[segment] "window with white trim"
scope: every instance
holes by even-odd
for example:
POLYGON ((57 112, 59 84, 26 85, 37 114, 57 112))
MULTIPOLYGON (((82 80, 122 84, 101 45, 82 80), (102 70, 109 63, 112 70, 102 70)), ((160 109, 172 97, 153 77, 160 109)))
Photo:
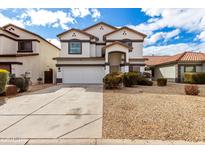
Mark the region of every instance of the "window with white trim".
POLYGON ((82 42, 69 42, 69 54, 81 54, 82 52, 82 42))

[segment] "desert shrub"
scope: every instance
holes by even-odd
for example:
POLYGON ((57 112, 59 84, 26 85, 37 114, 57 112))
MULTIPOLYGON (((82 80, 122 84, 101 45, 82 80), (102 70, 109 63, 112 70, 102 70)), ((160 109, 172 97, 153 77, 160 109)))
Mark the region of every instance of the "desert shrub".
POLYGON ((147 78, 151 78, 151 74, 148 72, 143 72, 143 77, 147 78))
POLYGON ((41 84, 43 80, 43 78, 39 77, 38 79, 37 77, 38 84, 41 84))
POLYGON ((157 85, 160 86, 166 86, 167 84, 167 79, 165 78, 158 78, 157 81, 157 85))
POLYGON ((107 89, 115 89, 119 88, 122 83, 123 74, 119 73, 110 73, 106 75, 103 79, 104 87, 107 89))
POLYGON ((151 86, 153 85, 153 82, 149 80, 146 80, 146 84, 144 85, 151 86))
POLYGON ((138 78, 137 85, 139 85, 152 86, 153 84, 153 82, 142 76, 138 78))
POLYGON ((8 81, 9 76, 9 72, 5 70, 1 69, 0 70, 0 94, 4 93, 5 91, 6 86, 8 81))
POLYGON ((205 84, 205 73, 203 72, 189 72, 188 74, 188 72, 184 74, 184 81, 185 83, 198 84, 205 84))
POLYGON ((139 78, 139 74, 135 72, 127 72, 129 73, 124 73, 123 76, 123 83, 125 87, 130 87, 137 84, 139 78))
POLYGON ((19 92, 24 92, 28 90, 29 86, 29 78, 21 77, 14 77, 10 78, 10 79, 9 83, 15 85, 16 85, 18 93, 19 92))
POLYGON ((200 91, 199 90, 198 86, 196 85, 185 85, 184 90, 185 90, 185 94, 188 95, 198 95, 200 91))

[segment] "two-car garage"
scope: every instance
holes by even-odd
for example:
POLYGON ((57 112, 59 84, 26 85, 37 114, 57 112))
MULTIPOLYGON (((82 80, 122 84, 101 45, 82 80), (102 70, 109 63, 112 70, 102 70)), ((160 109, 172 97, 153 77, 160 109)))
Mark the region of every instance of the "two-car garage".
POLYGON ((68 84, 102 84, 102 81, 105 74, 104 66, 71 66, 67 67, 63 67, 61 68, 62 72, 62 82, 68 84))

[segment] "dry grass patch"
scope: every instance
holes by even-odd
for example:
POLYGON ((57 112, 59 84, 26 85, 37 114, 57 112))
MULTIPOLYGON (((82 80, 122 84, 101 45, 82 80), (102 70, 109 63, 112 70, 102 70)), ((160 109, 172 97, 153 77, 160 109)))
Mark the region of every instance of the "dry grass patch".
POLYGON ((141 86, 137 88, 125 88, 122 90, 104 90, 104 103, 103 126, 103 138, 122 139, 147 139, 170 140, 178 140, 197 141, 201 141, 205 140, 205 97, 195 96, 188 96, 181 94, 182 95, 170 94, 156 93, 156 90, 151 92, 142 89, 145 88, 141 86))

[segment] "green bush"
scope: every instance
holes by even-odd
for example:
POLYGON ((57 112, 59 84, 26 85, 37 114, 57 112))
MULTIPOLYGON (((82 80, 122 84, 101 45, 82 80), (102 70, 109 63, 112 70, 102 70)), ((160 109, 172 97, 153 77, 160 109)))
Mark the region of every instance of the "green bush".
POLYGON ((130 87, 137 84, 139 78, 139 74, 135 72, 127 72, 129 73, 124 73, 123 78, 123 83, 125 87, 130 87))
POLYGON ((29 78, 21 77, 14 77, 10 78, 10 79, 9 83, 15 85, 16 85, 18 93, 19 92, 24 92, 28 90, 29 86, 29 78))
POLYGON ((151 78, 151 74, 148 72, 143 72, 143 77, 147 78, 151 78))
POLYGON ((111 73, 107 74, 103 79, 103 82, 106 89, 114 89, 119 88, 122 83, 123 74, 119 73, 111 73))
POLYGON ((153 82, 145 78, 145 77, 142 76, 138 78, 137 85, 151 86, 153 85, 153 82))
POLYGON ((188 95, 198 95, 200 92, 198 86, 194 85, 185 85, 184 90, 185 90, 185 94, 188 95))
POLYGON ((6 86, 8 81, 9 76, 9 72, 5 70, 1 69, 0 70, 0 94, 4 93, 5 91, 6 86))
POLYGON ((205 84, 205 73, 203 72, 194 72, 190 73, 190 71, 188 74, 188 72, 184 74, 184 81, 185 83, 198 84, 205 84))
POLYGON ((157 81, 157 85, 160 86, 166 86, 167 84, 167 79, 165 78, 158 78, 157 81))

